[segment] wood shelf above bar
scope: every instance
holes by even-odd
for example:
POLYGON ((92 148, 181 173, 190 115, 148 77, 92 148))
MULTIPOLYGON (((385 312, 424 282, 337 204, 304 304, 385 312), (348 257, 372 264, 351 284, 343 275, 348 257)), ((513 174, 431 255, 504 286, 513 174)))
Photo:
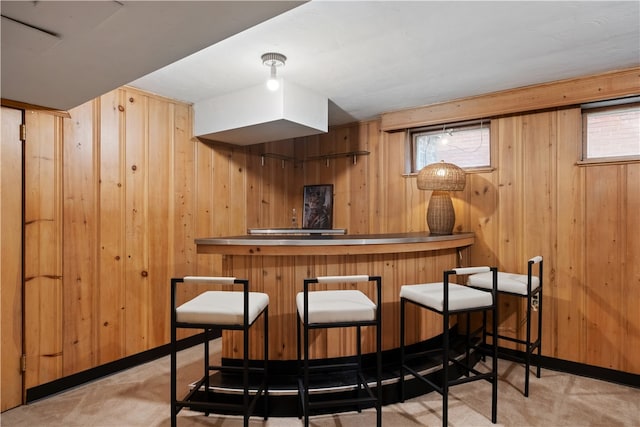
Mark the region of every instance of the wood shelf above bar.
POLYGON ((197 252, 201 254, 246 255, 252 256, 313 255, 348 255, 394 253, 430 251, 463 247, 473 245, 475 238, 473 233, 460 233, 435 236, 422 231, 411 233, 374 234, 362 235, 307 235, 303 236, 289 235, 254 235, 223 237, 201 238, 196 239, 197 252))

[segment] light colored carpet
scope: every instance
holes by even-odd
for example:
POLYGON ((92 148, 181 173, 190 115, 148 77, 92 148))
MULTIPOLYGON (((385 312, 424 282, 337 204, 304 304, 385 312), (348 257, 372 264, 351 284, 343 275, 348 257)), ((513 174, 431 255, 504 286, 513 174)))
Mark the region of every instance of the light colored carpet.
MULTIPOLYGON (((170 425, 169 394, 169 356, 157 360, 0 414, 0 425, 8 427, 35 427, 46 426, 145 427, 170 425)), ((543 369, 541 379, 531 375, 530 398, 525 398, 521 392, 524 381, 524 368, 516 363, 499 360, 500 375, 498 405, 498 426, 640 426, 640 390, 601 381, 543 369)), ((489 382, 480 381, 456 386, 450 390, 449 409, 449 426, 493 426, 490 420, 491 406, 491 388, 489 382)), ((403 402, 383 407, 383 425, 391 427, 441 426, 441 396, 435 392, 403 402)), ((311 417, 311 427, 357 427, 375 424, 375 410, 359 412, 311 417)), ((178 426, 211 427, 230 427, 243 426, 241 417, 205 416, 201 413, 184 410, 178 414, 178 426)), ((201 372, 201 346, 182 351, 179 356, 179 387, 184 387, 201 372)), ((302 426, 302 421, 296 418, 271 418, 266 422, 260 417, 252 417, 251 426, 279 427, 302 426)), ((219 351, 220 340, 213 340, 212 351, 219 351)))

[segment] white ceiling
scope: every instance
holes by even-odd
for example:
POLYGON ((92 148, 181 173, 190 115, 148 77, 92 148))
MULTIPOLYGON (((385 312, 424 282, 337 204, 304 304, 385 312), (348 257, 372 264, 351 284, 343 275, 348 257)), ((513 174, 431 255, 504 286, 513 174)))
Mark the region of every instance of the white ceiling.
MULTIPOLYGON (((279 76, 329 98, 329 125, 376 118, 382 113, 491 92, 640 65, 640 1, 532 1, 470 1, 313 1, 303 4, 267 2, 70 2, 63 5, 74 14, 54 13, 53 2, 25 2, 34 9, 46 7, 46 14, 33 12, 29 17, 39 26, 62 35, 56 44, 39 52, 21 53, 8 65, 4 50, 23 50, 5 43, 5 18, 2 29, 2 97, 65 110, 126 83, 157 94, 193 103, 255 85, 267 79, 269 70, 259 60, 264 52, 277 51, 289 57, 284 67, 278 69, 279 76), (50 96, 37 98, 40 91, 50 96), (13 87, 20 81, 25 88, 13 87)), ((3 15, 14 7, 13 2, 1 1, 3 15)))
POLYGON ((68 110, 215 43, 302 3, 298 1, 62 1, 11 1, 1 0, 0 8, 2 14, 1 35, 1 94, 3 98, 61 110, 68 110))

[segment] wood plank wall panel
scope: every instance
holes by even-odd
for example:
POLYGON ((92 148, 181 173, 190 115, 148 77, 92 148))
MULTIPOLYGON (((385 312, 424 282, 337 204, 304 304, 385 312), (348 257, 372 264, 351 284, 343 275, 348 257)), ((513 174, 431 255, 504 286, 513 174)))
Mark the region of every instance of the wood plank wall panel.
POLYGON ((194 223, 195 203, 196 197, 194 180, 195 160, 195 155, 198 145, 192 138, 192 111, 189 106, 182 104, 174 104, 175 119, 173 164, 171 168, 173 172, 174 186, 173 202, 174 206, 174 276, 182 277, 192 273, 195 269, 196 263, 195 247, 192 242, 196 237, 196 228, 194 223))
MULTIPOLYGON (((262 207, 265 215, 260 220, 267 228, 277 223, 281 227, 291 227, 292 208, 296 208, 296 214, 301 218, 301 206, 294 203, 302 198, 302 186, 300 181, 294 179, 296 171, 296 162, 277 160, 279 159, 269 159, 269 161, 265 161, 265 167, 261 166, 263 185, 262 207), (300 194, 299 198, 294 195, 300 194)), ((284 156, 293 157, 293 146, 290 141, 278 141, 265 144, 264 151, 272 153, 277 153, 284 156)))
POLYGON ((28 137, 25 146, 25 239, 24 243, 25 253, 24 268, 25 292, 24 296, 25 304, 31 309, 25 310, 25 324, 29 326, 25 341, 26 366, 25 383, 26 387, 58 378, 62 375, 62 322, 63 316, 62 293, 62 257, 58 249, 62 242, 62 178, 61 174, 62 158, 62 121, 60 117, 36 111, 26 111, 25 116, 28 137))
MULTIPOLYGON (((92 101, 73 109, 70 119, 64 121, 63 178, 63 224, 64 236, 62 244, 63 261, 63 300, 64 314, 62 327, 63 345, 63 375, 68 375, 97 366, 97 324, 96 311, 98 292, 97 250, 98 218, 97 196, 96 192, 99 174, 97 167, 98 160, 96 134, 98 125, 96 107, 92 101)), ((34 308, 26 306, 26 311, 34 308)))
MULTIPOLYGON (((213 204, 221 204, 224 206, 226 194, 221 191, 214 195, 213 190, 213 175, 216 168, 215 161, 220 154, 213 151, 204 145, 198 145, 196 149, 194 165, 194 170, 195 180, 193 183, 195 201, 194 218, 196 236, 204 235, 209 236, 213 230, 213 204), (212 195, 208 198, 206 195, 212 195)), ((200 274, 205 271, 211 270, 216 265, 217 257, 197 257, 196 271, 200 274)))
MULTIPOLYGON (((394 140, 389 142, 385 155, 384 175, 381 181, 382 185, 386 187, 386 200, 384 200, 386 211, 384 215, 380 219, 385 225, 382 232, 395 232, 402 231, 407 229, 405 209, 408 204, 406 186, 410 183, 401 175, 404 167, 404 138, 394 138, 394 140)), ((425 223, 423 230, 426 228, 426 218, 425 223)), ((414 187, 416 183, 412 183, 414 187)))
POLYGON ((229 193, 231 196, 231 214, 229 219, 228 232, 233 235, 240 235, 246 233, 247 223, 246 224, 247 212, 247 205, 243 197, 238 197, 233 195, 244 194, 247 180, 246 166, 246 155, 243 150, 232 151, 230 159, 229 182, 229 193))
MULTIPOLYGON (((468 175, 464 193, 459 197, 465 202, 461 209, 456 210, 456 218, 463 217, 463 224, 468 224, 468 230, 474 232, 476 236, 475 244, 469 250, 475 263, 479 265, 496 265, 497 259, 495 252, 490 249, 497 246, 498 239, 499 223, 496 213, 496 208, 498 204, 498 182, 496 173, 477 173, 468 175)), ((495 139, 498 134, 495 122, 492 126, 492 133, 495 139)))
POLYGON ((369 203, 367 207, 368 213, 368 228, 370 233, 378 233, 383 232, 381 227, 385 224, 381 219, 384 215, 386 205, 383 202, 386 192, 386 185, 383 180, 384 174, 384 149, 389 145, 385 142, 389 135, 381 133, 376 121, 376 126, 369 125, 370 130, 369 134, 368 146, 370 154, 366 161, 369 165, 368 186, 368 197, 369 203))
MULTIPOLYGON (((535 114, 502 119, 498 121, 496 137, 493 142, 498 145, 498 200, 511 202, 496 204, 497 216, 500 225, 497 246, 499 256, 494 262, 503 270, 526 274, 526 261, 536 255, 550 254, 555 237, 548 225, 553 224, 551 211, 553 196, 550 176, 555 169, 554 132, 555 126, 553 114, 535 114)), ((524 301, 516 297, 502 296, 499 305, 501 333, 512 336, 523 336, 525 330, 524 301)), ((545 266, 553 272, 553 258, 548 258, 545 266)))
MULTIPOLYGON (((351 210, 349 204, 349 195, 351 192, 351 185, 352 177, 354 177, 355 169, 361 170, 362 162, 359 169, 357 164, 353 165, 352 159, 347 157, 343 157, 333 159, 329 162, 335 164, 335 177, 330 181, 334 186, 334 203, 338 208, 334 209, 333 222, 335 223, 350 224, 351 214, 351 210)), ((350 152, 352 132, 355 141, 359 141, 357 134, 358 128, 352 129, 341 127, 332 132, 334 139, 334 149, 336 153, 350 152)), ((357 191, 353 194, 358 195, 357 191)))
MULTIPOLYGON (((246 220, 247 228, 264 228, 261 222, 262 196, 262 173, 263 171, 261 154, 263 153, 263 147, 254 146, 248 147, 245 168, 246 172, 246 187, 244 192, 246 201, 246 220)), ((264 160, 265 164, 275 161, 274 159, 266 158, 264 160)))
POLYGON ((586 292, 584 255, 586 247, 584 195, 586 191, 585 180, 586 168, 575 167, 576 159, 580 158, 581 144, 581 118, 580 109, 575 108, 559 111, 556 160, 557 164, 556 197, 554 203, 556 207, 555 227, 557 231, 555 261, 556 269, 554 283, 544 283, 544 323, 543 348, 545 353, 553 357, 559 357, 574 354, 575 360, 586 363, 586 339, 587 335, 585 305, 586 292))
MULTIPOLYGON (((556 262, 554 256, 548 256, 555 251, 557 234, 554 225, 555 199, 555 192, 556 188, 554 184, 556 165, 556 112, 548 114, 533 114, 523 116, 522 147, 522 193, 518 195, 522 204, 522 221, 517 236, 524 236, 517 239, 520 241, 518 257, 507 269, 523 274, 527 273, 527 260, 540 254, 545 257, 544 267, 552 285, 556 262)), ((526 300, 516 298, 515 304, 517 311, 514 317, 516 321, 515 330, 515 336, 526 337, 526 300)), ((537 315, 532 321, 533 330, 537 331, 537 315)), ((517 346, 519 350, 524 350, 524 346, 517 346)))
POLYGON ((171 277, 174 269, 173 263, 175 258, 174 253, 175 243, 174 228, 167 225, 174 223, 174 193, 166 190, 174 188, 173 174, 166 172, 173 169, 174 139, 173 135, 175 111, 174 104, 155 98, 148 99, 148 189, 148 224, 149 234, 148 267, 142 274, 148 284, 148 302, 149 310, 147 318, 149 342, 148 347, 153 348, 170 341, 170 313, 167 309, 170 305, 170 295, 167 291, 167 277, 171 277))
POLYGON ((630 230, 637 230, 637 215, 631 213, 640 213, 640 164, 630 164, 625 166, 626 182, 625 204, 622 211, 628 213, 621 222, 625 240, 625 245, 622 255, 624 262, 624 270, 622 282, 622 314, 622 323, 625 350, 622 354, 622 359, 619 370, 627 371, 639 370, 636 354, 640 354, 640 311, 638 307, 640 303, 640 255, 640 239, 637 232, 633 235, 625 231, 630 230))
MULTIPOLYGON (((196 225, 197 209, 196 162, 197 154, 203 145, 192 138, 192 107, 179 103, 174 103, 174 127, 172 136, 174 144, 173 164, 171 168, 174 183, 173 192, 173 212, 174 256, 172 277, 182 277, 189 275, 198 274, 198 262, 195 251, 194 239, 201 234, 196 225)), ((198 290, 181 285, 177 290, 177 301, 183 302, 194 296, 198 290)), ((165 285, 165 291, 169 296, 168 277, 163 284, 162 279, 154 284, 160 293, 165 285)), ((179 339, 192 335, 194 331, 180 330, 177 335, 179 339)), ((169 310, 168 303, 164 308, 169 310)))
POLYGON ((134 354, 147 349, 149 344, 149 335, 148 324, 150 314, 148 269, 149 255, 149 220, 148 189, 149 170, 148 155, 149 151, 148 118, 148 97, 126 90, 125 155, 125 290, 125 354, 134 354))
POLYGON ((173 255, 174 275, 180 277, 191 274, 195 268, 196 257, 195 248, 191 242, 196 238, 195 231, 195 226, 193 221, 195 201, 194 183, 195 177, 193 173, 195 164, 194 160, 197 144, 191 138, 191 108, 182 104, 174 104, 175 115, 173 163, 170 170, 173 171, 173 216, 174 244, 175 249, 173 255))
MULTIPOLYGON (((500 121, 498 126, 497 141, 493 141, 498 144, 497 174, 498 178, 498 203, 495 208, 499 227, 497 246, 492 248, 498 255, 495 264, 501 269, 517 271, 521 262, 525 257, 521 256, 522 232, 522 226, 524 214, 523 199, 517 196, 524 194, 523 165, 522 122, 523 118, 519 116, 500 121), (507 199, 510 203, 504 203, 507 199)), ((518 327, 517 315, 519 312, 516 299, 512 297, 504 297, 499 299, 499 329, 501 334, 513 336, 518 327)))
POLYGON ((99 221, 101 241, 99 255, 99 284, 109 284, 100 287, 99 321, 98 338, 98 363, 106 363, 125 356, 125 283, 124 277, 125 265, 125 196, 126 192, 124 163, 125 149, 124 126, 125 107, 126 103, 124 91, 114 91, 102 96, 99 101, 101 117, 100 128, 100 202, 99 221))
MULTIPOLYGON (((351 158, 345 160, 352 163, 352 178, 350 181, 350 189, 346 195, 346 204, 349 208, 349 232, 356 234, 362 234, 369 231, 369 223, 368 212, 371 205, 369 198, 369 179, 373 173, 370 170, 370 163, 356 156, 355 160, 351 158), (354 160, 357 163, 353 164, 354 160)), ((369 151, 369 146, 368 141, 372 138, 377 138, 378 132, 367 125, 364 125, 359 128, 358 140, 364 142, 358 147, 364 151, 369 151)))
MULTIPOLYGON (((209 201, 206 212, 202 211, 202 215, 210 218, 209 228, 215 236, 220 230, 229 230, 229 221, 231 217, 242 212, 235 213, 232 205, 233 201, 230 185, 231 180, 230 173, 232 166, 230 159, 233 152, 213 152, 211 155, 206 157, 211 159, 212 163, 211 180, 207 183, 203 183, 203 190, 216 195, 213 197, 204 199, 209 201)), ((199 190, 198 195, 202 194, 199 190)))
POLYGON ((614 348, 623 348, 621 340, 623 331, 621 321, 623 296, 621 280, 623 276, 621 247, 619 243, 622 237, 619 222, 622 198, 624 194, 621 190, 622 167, 613 165, 588 168, 586 175, 586 186, 590 189, 586 202, 587 225, 585 232, 587 237, 586 264, 586 303, 585 307, 587 322, 587 360, 592 360, 596 365, 607 367, 620 366, 620 359, 623 353, 610 350, 614 348))

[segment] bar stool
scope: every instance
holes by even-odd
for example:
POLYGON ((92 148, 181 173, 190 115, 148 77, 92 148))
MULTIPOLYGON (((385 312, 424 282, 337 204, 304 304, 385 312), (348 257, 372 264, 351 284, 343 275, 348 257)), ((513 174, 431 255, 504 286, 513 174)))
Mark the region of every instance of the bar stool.
POLYGON ((203 412, 208 416, 210 412, 238 412, 244 415, 244 427, 248 426, 250 417, 253 412, 259 397, 263 395, 264 405, 264 419, 268 419, 268 311, 269 297, 266 293, 249 292, 249 280, 230 277, 214 277, 189 276, 182 278, 171 278, 171 425, 175 427, 177 423, 177 414, 184 407, 203 412), (177 351, 176 332, 177 328, 204 329, 204 375, 186 395, 181 401, 177 399, 176 382, 177 366, 177 351), (221 366, 209 364, 209 339, 214 329, 239 330, 243 331, 243 355, 242 366, 221 366), (210 381, 210 371, 214 371, 242 373, 242 403, 230 403, 210 401, 213 396, 209 389, 210 381), (262 367, 249 367, 249 329, 262 314, 264 318, 264 358, 262 367), (227 287, 241 286, 243 291, 206 291, 176 308, 176 290, 179 283, 215 284, 223 285, 223 289, 227 287), (255 392, 250 390, 249 377, 251 372, 261 374, 261 381, 255 392), (194 398, 202 387, 204 397, 201 401, 194 398), (254 396, 250 399, 252 392, 254 396))
MULTIPOLYGON (((490 332, 486 331, 486 315, 483 319, 483 325, 485 325, 483 343, 486 344, 486 335, 493 336, 497 340, 501 339, 517 343, 525 346, 525 354, 523 360, 526 368, 525 377, 524 396, 529 397, 529 378, 532 352, 537 349, 538 361, 536 371, 537 379, 541 376, 540 357, 541 353, 542 313, 542 296, 543 260, 542 256, 536 256, 528 260, 527 275, 502 272, 498 272, 498 293, 516 296, 527 299, 526 322, 526 339, 521 339, 497 334, 497 328, 490 332), (538 323, 537 340, 531 341, 531 325, 532 309, 538 311, 538 323), (538 276, 533 276, 532 272, 534 264, 538 264, 538 276)), ((491 277, 487 272, 469 276, 468 284, 473 287, 486 289, 491 287, 491 277)))
MULTIPOLYGON (((492 423, 497 423, 497 387, 498 381, 497 358, 497 343, 493 345, 491 371, 484 373, 478 371, 470 364, 468 356, 465 364, 450 355, 449 319, 451 315, 489 310, 493 312, 494 320, 494 329, 497 325, 497 306, 496 302, 497 282, 497 269, 493 267, 468 267, 444 271, 443 276, 443 282, 411 285, 403 285, 400 290, 401 306, 400 339, 401 361, 400 375, 401 403, 405 398, 405 372, 409 373, 419 380, 427 384, 437 391, 443 397, 443 426, 447 426, 448 420, 448 395, 449 387, 456 385, 479 380, 486 380, 492 382, 492 423), (405 348, 405 315, 407 302, 441 314, 443 321, 442 370, 442 380, 439 384, 422 374, 406 363, 422 355, 407 355, 405 348), (459 276, 487 272, 493 276, 493 287, 490 292, 450 282, 450 276, 455 275, 459 276), (449 364, 454 364, 463 368, 466 377, 449 379, 449 364)), ((466 343, 469 344, 469 336, 466 343)))
POLYGON ((298 317, 297 328, 297 356, 299 368, 302 360, 300 337, 301 323, 303 327, 304 354, 301 378, 297 379, 305 427, 309 425, 310 409, 355 406, 359 412, 362 405, 374 403, 377 412, 376 425, 380 427, 382 422, 381 411, 382 394, 381 379, 382 362, 381 353, 381 276, 351 275, 349 276, 327 276, 305 279, 303 292, 299 292, 296 297, 298 317), (309 331, 313 329, 330 328, 341 328, 344 327, 357 327, 357 355, 355 363, 321 364, 310 366, 309 355, 309 331), (320 400, 310 401, 310 372, 315 371, 331 372, 329 371, 355 371, 355 397, 325 401, 320 400), (361 353, 361 330, 362 326, 376 326, 376 395, 372 390, 362 372, 361 353), (370 300, 362 291, 354 289, 346 290, 326 290, 310 291, 311 287, 317 284, 376 282, 376 303, 370 300))

